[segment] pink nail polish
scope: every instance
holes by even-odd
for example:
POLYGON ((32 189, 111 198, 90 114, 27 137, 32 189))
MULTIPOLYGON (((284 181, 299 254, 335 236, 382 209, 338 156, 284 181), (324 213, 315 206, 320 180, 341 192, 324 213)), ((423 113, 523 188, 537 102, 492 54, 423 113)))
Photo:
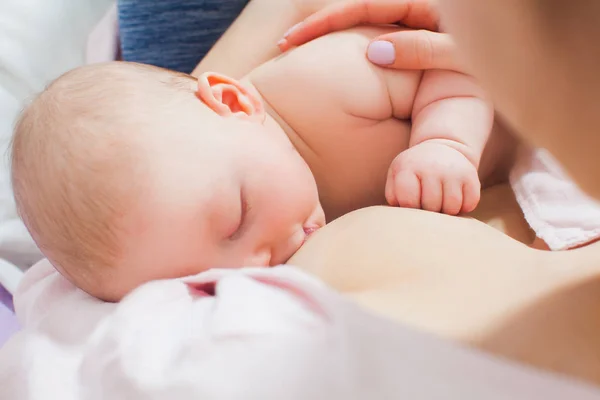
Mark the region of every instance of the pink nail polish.
POLYGON ((387 41, 375 41, 370 43, 367 50, 367 58, 375 64, 382 65, 392 65, 395 61, 395 49, 392 43, 387 41))

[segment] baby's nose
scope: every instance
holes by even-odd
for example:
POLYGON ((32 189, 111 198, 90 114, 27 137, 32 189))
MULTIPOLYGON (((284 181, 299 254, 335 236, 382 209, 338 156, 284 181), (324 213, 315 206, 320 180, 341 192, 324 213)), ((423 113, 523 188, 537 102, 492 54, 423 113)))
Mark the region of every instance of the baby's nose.
POLYGON ((244 266, 250 267, 253 266, 270 266, 271 259, 272 253, 270 248, 263 248, 254 252, 250 255, 244 260, 244 266))

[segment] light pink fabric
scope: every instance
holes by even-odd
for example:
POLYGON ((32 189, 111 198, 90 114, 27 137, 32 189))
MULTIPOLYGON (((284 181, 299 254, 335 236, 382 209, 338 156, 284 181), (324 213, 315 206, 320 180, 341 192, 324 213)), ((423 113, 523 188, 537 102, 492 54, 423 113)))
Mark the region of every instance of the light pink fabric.
POLYGON ((86 64, 100 63, 105 62, 114 61, 118 53, 119 40, 118 39, 118 26, 117 7, 114 3, 102 19, 91 32, 88 38, 86 49, 85 60, 86 64))
POLYGON ((517 200, 523 211, 525 218, 538 237, 544 240, 551 250, 565 250, 583 245, 600 238, 600 204, 583 193, 572 180, 568 177, 555 160, 546 150, 540 149, 531 150, 527 149, 521 152, 511 176, 511 184, 517 200))
POLYGON ((301 271, 291 267, 267 269, 215 270, 193 277, 149 283, 139 288, 118 304, 103 303, 78 290, 58 274, 46 260, 28 270, 16 297, 17 313, 24 328, 0 350, 0 398, 26 400, 122 400, 204 399, 217 400, 259 400, 459 399, 600 399, 600 393, 593 388, 476 353, 430 336, 418 333, 365 312, 301 271))

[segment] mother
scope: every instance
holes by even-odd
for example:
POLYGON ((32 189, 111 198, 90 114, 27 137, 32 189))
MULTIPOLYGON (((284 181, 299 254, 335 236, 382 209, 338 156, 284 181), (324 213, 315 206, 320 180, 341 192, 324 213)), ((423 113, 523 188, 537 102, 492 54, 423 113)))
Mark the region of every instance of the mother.
MULTIPOLYGON (((289 261, 317 275, 330 285, 380 314, 527 363, 600 383, 600 322, 596 317, 600 308, 600 243, 565 253, 540 252, 518 243, 532 238, 508 187, 499 185, 485 192, 474 219, 463 219, 413 210, 374 208, 357 211, 330 224, 315 236, 289 261)), ((600 104, 600 80, 595 70, 600 58, 596 44, 600 36, 600 3, 592 1, 570 2, 486 0, 439 0, 444 24, 454 34, 471 72, 490 90, 499 110, 524 138, 551 150, 584 189, 600 198, 600 163, 595 154, 599 142, 600 117, 592 105, 600 104), (528 38, 528 48, 523 47, 523 38, 528 38)), ((284 3, 253 0, 225 37, 201 63, 198 70, 215 69, 238 76, 274 52, 267 44, 285 23, 294 24, 293 18, 272 19, 269 25, 263 25, 265 15, 274 16, 274 9, 284 3), (245 63, 230 63, 232 55, 245 63)), ((390 23, 401 19, 413 25, 428 27, 436 20, 425 0, 359 0, 349 3, 343 0, 311 19, 286 38, 290 44, 334 29, 346 27, 358 22, 390 23)), ((406 66, 460 68, 452 52, 452 42, 445 36, 420 33, 406 36, 406 40, 434 39, 427 58, 420 50, 411 55, 422 64, 406 66)), ((411 50, 410 46, 396 48, 396 54, 411 50)), ((388 58, 386 64, 401 66, 388 58)))

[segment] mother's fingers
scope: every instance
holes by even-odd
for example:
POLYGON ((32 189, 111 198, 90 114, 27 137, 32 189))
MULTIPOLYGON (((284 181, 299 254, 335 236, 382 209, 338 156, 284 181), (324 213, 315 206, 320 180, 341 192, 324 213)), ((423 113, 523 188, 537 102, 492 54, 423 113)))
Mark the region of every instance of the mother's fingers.
POLYGON ((398 69, 413 69, 417 70, 428 69, 440 69, 453 70, 459 72, 466 72, 458 56, 455 44, 450 35, 426 30, 407 31, 403 30, 383 35, 371 42, 367 51, 367 56, 371 62, 384 67, 398 69))
POLYGON ((278 44, 282 52, 293 46, 298 46, 328 33, 350 28, 362 24, 387 24, 400 23, 409 27, 419 29, 437 30, 439 19, 437 11, 432 4, 432 0, 355 0, 339 3, 335 3, 310 16, 300 23, 292 28, 278 44))

